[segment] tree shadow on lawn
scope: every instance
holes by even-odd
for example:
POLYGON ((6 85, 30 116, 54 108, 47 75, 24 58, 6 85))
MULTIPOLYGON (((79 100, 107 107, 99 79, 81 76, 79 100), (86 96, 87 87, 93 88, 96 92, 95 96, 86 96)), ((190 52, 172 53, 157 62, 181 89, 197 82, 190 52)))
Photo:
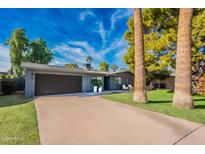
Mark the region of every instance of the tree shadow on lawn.
POLYGON ((205 109, 205 105, 196 105, 195 104, 194 109, 205 109))
POLYGON ((6 95, 0 96, 0 107, 14 106, 16 105, 25 104, 30 102, 34 100, 34 98, 30 98, 26 97, 23 95, 17 94, 19 95, 6 95))
MULTIPOLYGON (((150 100, 147 102, 152 103, 172 103, 172 100, 150 100)), ((199 101, 197 102, 201 101, 205 101, 205 98, 200 98, 202 99, 198 98, 193 99, 194 102, 199 101)))
POLYGON ((172 103, 172 100, 149 100, 148 103, 158 104, 159 103, 172 103))
POLYGON ((174 90, 168 90, 167 93, 173 93, 174 95, 174 90))
MULTIPOLYGON (((161 104, 165 103, 163 104, 168 103, 170 103, 171 105, 172 101, 173 100, 160 100, 162 101, 158 100, 154 101, 156 100, 149 100, 148 103, 154 104, 158 104, 163 103, 161 104)), ((194 109, 205 109, 205 102, 204 102, 204 106, 203 104, 198 105, 196 104, 194 105, 194 109)), ((192 99, 195 101, 201 101, 205 101, 205 100, 205 99, 192 99)))
POLYGON ((205 102, 203 106, 203 104, 195 105, 194 104, 194 109, 205 109, 205 102))

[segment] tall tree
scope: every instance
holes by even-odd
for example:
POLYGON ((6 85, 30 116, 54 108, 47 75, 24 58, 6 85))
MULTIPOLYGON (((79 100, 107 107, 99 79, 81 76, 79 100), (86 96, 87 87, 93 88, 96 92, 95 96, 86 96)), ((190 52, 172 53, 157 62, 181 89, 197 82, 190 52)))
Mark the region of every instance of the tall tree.
POLYGON ((109 71, 109 64, 105 62, 101 62, 99 66, 100 71, 109 71))
POLYGON ((79 69, 79 67, 77 63, 74 64, 72 63, 68 64, 63 65, 68 68, 77 69, 79 69))
MULTIPOLYGON (((142 15, 143 18, 145 46, 144 45, 145 58, 145 62, 146 78, 149 83, 150 80, 157 79, 162 79, 170 74, 172 72, 166 68, 171 68, 174 64, 174 54, 175 50, 171 48, 174 44, 176 30, 170 26, 171 24, 174 28, 177 22, 172 18, 174 18, 176 13, 177 13, 177 10, 165 9, 144 9, 142 15), (164 23, 165 19, 167 24, 165 26, 164 23)), ((126 64, 128 64, 129 69, 133 71, 134 69, 134 62, 135 64, 134 55, 134 50, 135 46, 134 39, 134 21, 132 17, 131 17, 128 22, 128 29, 125 33, 125 38, 128 42, 129 46, 127 52, 124 57, 124 60, 126 64)))
POLYGON ((18 77, 22 76, 22 71, 21 66, 20 68, 22 58, 22 54, 28 50, 29 41, 28 40, 25 34, 25 30, 21 28, 17 29, 15 29, 12 33, 11 37, 4 43, 9 46, 10 55, 10 59, 12 67, 12 71, 13 70, 15 75, 18 77))
POLYGON ((113 72, 115 72, 119 70, 119 66, 115 64, 111 65, 111 68, 113 72))
POLYGON ((196 91, 198 82, 201 76, 202 77, 204 75, 205 69, 205 9, 194 9, 194 15, 192 23, 192 85, 195 91, 196 91))
POLYGON ((143 33, 143 29, 142 16, 141 9, 137 8, 138 9, 134 9, 134 26, 135 34, 134 32, 135 46, 135 68, 134 85, 134 91, 133 100, 139 102, 147 102, 146 87, 145 73, 144 56, 144 48, 143 33))
MULTIPOLYGON (((148 82, 152 80, 159 79, 163 79, 167 77, 175 67, 176 52, 177 32, 179 9, 174 9, 157 8, 153 9, 143 9, 142 15, 143 17, 144 31, 145 31, 144 35, 145 43, 145 61, 146 79, 148 82)), ((192 56, 193 86, 196 86, 197 81, 203 74, 203 69, 205 65, 204 60, 205 62, 205 9, 194 9, 193 23, 192 32, 192 56)), ((129 46, 124 58, 125 63, 127 64, 130 70, 134 71, 134 21, 132 16, 128 21, 128 29, 125 33, 125 38, 128 42, 129 46)))
POLYGON ((93 60, 94 59, 90 56, 87 56, 86 59, 86 63, 87 61, 90 65, 91 63, 93 60))
POLYGON ((191 54, 192 34, 192 21, 193 9, 180 9, 179 22, 178 28, 177 45, 176 65, 175 87, 175 88, 173 100, 173 106, 181 108, 193 108, 192 92, 191 81, 191 54))
POLYGON ((48 64, 53 58, 53 54, 52 54, 50 49, 47 46, 45 41, 41 38, 39 39, 33 40, 30 44, 30 48, 24 55, 24 56, 23 60, 27 62, 30 62, 42 64, 48 64))

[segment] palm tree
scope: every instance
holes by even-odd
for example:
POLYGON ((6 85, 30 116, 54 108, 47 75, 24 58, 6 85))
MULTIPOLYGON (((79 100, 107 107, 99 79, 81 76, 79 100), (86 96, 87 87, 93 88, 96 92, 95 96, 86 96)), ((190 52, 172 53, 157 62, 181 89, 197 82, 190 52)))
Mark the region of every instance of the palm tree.
POLYGON ((69 68, 75 69, 79 69, 79 67, 77 63, 73 64, 74 63, 68 63, 70 64, 65 64, 64 67, 69 68))
POLYGON ((113 71, 114 72, 118 71, 119 67, 118 65, 114 64, 110 66, 112 67, 111 68, 113 71))
POLYGON ((87 56, 86 59, 86 63, 87 61, 90 65, 91 63, 93 60, 94 59, 90 56, 87 56))
POLYGON ((173 106, 180 108, 193 108, 193 104, 191 82, 191 46, 192 40, 191 42, 192 26, 192 21, 193 9, 180 9, 179 19, 177 44, 176 69, 175 86, 175 90, 173 100, 173 106))
POLYGON ((100 71, 109 71, 109 64, 106 62, 101 62, 99 66, 100 71))
POLYGON ((137 102, 141 102, 143 103, 147 102, 146 87, 145 71, 144 58, 144 49, 143 32, 142 14, 140 8, 136 8, 138 9, 134 9, 134 24, 135 36, 134 34, 135 42, 135 66, 134 91, 133 100, 137 102))

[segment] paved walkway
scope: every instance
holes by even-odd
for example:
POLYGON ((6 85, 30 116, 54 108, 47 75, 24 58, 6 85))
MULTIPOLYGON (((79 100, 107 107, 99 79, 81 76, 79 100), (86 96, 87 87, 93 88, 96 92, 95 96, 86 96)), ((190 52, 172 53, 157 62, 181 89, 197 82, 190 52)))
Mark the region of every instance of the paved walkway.
POLYGON ((82 95, 78 96, 70 96, 62 95, 60 96, 46 96, 37 98, 35 102, 37 113, 41 144, 205 144, 205 127, 200 124, 168 116, 142 109, 111 101, 104 99, 99 96, 92 96, 88 97, 82 95))

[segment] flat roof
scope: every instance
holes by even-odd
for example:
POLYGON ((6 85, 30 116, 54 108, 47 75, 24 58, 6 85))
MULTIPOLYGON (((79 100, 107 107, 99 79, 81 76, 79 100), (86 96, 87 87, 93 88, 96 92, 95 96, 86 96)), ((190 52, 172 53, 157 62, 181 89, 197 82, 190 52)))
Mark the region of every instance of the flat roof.
POLYGON ((22 63, 21 66, 23 69, 38 71, 56 72, 65 73, 70 73, 81 74, 85 74, 102 75, 115 75, 116 73, 131 72, 127 70, 127 71, 111 72, 99 71, 91 70, 75 69, 67 68, 63 66, 57 66, 44 64, 28 63, 22 63))
POLYGON ((127 73, 128 72, 134 74, 132 71, 126 70, 121 70, 123 71, 112 72, 112 74, 127 73))

